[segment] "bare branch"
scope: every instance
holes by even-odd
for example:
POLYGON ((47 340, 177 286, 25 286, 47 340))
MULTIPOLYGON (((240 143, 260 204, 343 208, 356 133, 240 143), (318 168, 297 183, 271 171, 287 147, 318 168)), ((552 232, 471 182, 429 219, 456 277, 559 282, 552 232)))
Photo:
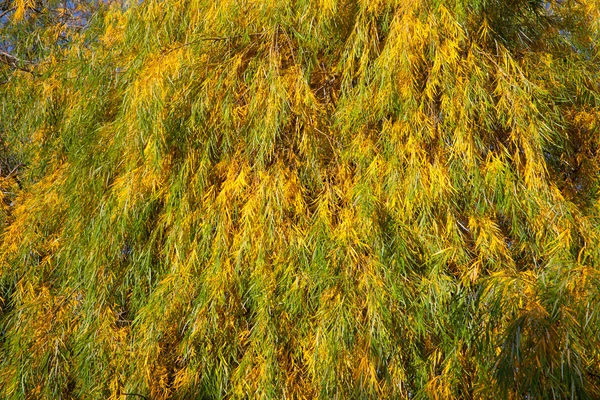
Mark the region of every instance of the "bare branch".
POLYGON ((6 52, 0 51, 0 63, 6 64, 12 68, 20 70, 29 73, 33 73, 31 69, 22 66, 22 64, 33 64, 33 62, 29 61, 22 60, 6 52))
POLYGON ((11 7, 13 8, 10 8, 0 14, 0 19, 1 19, 11 12, 15 10, 15 7, 11 7))

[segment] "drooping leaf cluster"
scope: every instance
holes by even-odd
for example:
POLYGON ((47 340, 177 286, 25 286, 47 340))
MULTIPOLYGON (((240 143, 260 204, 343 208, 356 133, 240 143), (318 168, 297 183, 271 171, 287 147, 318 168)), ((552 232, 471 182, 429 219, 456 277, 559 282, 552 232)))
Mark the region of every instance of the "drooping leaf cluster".
POLYGON ((24 165, 17 172, 0 176, 0 397, 8 399, 121 398, 128 393, 154 399, 235 398, 414 398, 449 399, 598 398, 600 394, 600 152, 600 7, 595 0, 373 0, 221 1, 151 1, 105 7, 63 46, 57 46, 28 72, 12 68, 0 90, 0 135, 5 151, 24 165))
POLYGON ((73 37, 86 28, 92 16, 101 11, 103 2, 72 0, 0 0, 0 85, 6 83, 14 69, 32 73, 35 65, 53 58, 61 58, 60 50, 69 45, 73 37))

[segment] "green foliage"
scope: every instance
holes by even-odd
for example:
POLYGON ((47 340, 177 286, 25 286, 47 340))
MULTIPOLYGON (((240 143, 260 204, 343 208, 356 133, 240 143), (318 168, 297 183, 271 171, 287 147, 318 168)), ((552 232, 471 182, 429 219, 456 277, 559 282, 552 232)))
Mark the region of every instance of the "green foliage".
POLYGON ((97 1, 61 0, 0 0, 0 74, 1 82, 5 81, 7 75, 6 70, 17 69, 30 72, 35 64, 51 54, 55 57, 59 57, 58 50, 68 45, 72 37, 85 28, 93 13, 98 12, 101 8, 97 1))
POLYGON ((5 148, 25 166, 13 175, 1 174, 0 228, 0 397, 7 399, 118 399, 131 392, 153 399, 256 398, 368 398, 469 399, 598 398, 600 394, 600 271, 600 53, 600 9, 596 1, 437 0, 153 1, 101 7, 66 43, 39 54, 30 72, 10 67, 0 88, 0 134, 5 148))

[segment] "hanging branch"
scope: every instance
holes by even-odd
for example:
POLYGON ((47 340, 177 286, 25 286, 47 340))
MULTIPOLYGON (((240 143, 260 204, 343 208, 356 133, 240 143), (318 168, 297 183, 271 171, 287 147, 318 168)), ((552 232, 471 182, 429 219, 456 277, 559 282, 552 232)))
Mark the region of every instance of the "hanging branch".
POLYGON ((6 10, 0 14, 0 19, 1 19, 11 12, 15 10, 15 7, 11 7, 13 8, 10 8, 6 10))
POLYGON ((0 62, 7 65, 12 68, 16 69, 33 74, 32 69, 22 66, 22 64, 34 64, 33 62, 29 61, 22 60, 6 52, 0 51, 0 62))

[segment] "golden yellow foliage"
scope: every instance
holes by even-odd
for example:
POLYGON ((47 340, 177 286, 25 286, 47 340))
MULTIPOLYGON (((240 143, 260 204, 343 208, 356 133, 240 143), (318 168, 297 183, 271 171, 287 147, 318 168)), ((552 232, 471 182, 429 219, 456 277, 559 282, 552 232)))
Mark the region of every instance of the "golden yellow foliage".
MULTIPOLYGON (((70 398, 117 399, 136 395, 150 399, 235 398, 430 398, 434 399, 541 398, 597 398, 600 394, 600 318, 597 312, 600 257, 600 135, 597 1, 414 0, 220 1, 177 0, 103 5, 77 34, 59 23, 45 30, 49 41, 65 40, 41 55, 30 72, 14 70, 0 90, 0 166, 21 164, 13 176, 0 175, 0 398, 70 398)), ((13 22, 27 23, 31 4, 17 2, 13 22)))

